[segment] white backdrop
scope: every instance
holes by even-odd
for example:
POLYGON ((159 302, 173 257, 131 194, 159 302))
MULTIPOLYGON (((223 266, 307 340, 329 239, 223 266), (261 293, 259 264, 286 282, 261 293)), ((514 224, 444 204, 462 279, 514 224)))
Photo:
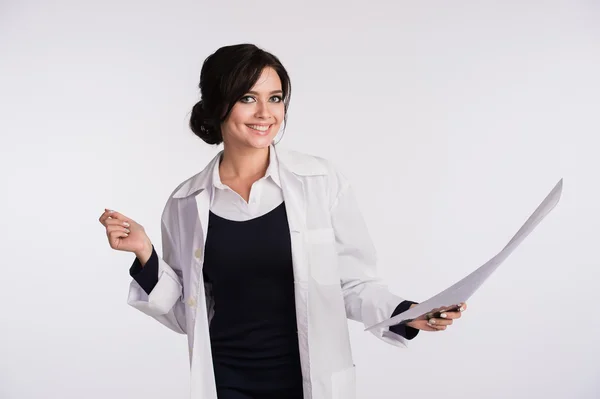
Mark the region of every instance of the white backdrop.
POLYGON ((98 218, 105 207, 116 209, 144 225, 160 250, 160 214, 169 194, 178 183, 202 169, 217 150, 196 138, 186 127, 190 109, 198 99, 197 87, 202 61, 220 46, 250 41, 278 56, 291 73, 293 89, 288 128, 280 145, 329 158, 352 180, 379 254, 381 272, 396 294, 421 302, 470 272, 500 250, 560 178, 565 178, 562 202, 470 301, 470 311, 447 332, 422 333, 404 350, 384 344, 350 321, 360 398, 600 398, 600 320, 598 308, 600 202, 598 145, 600 97, 600 4, 596 1, 489 1, 417 2, 383 0, 311 2, 249 1, 7 1, 0 2, 0 105, 2 213, 0 299, 0 399, 58 398, 124 398, 157 399, 186 397, 189 381, 186 340, 126 304, 132 254, 110 250, 98 218))

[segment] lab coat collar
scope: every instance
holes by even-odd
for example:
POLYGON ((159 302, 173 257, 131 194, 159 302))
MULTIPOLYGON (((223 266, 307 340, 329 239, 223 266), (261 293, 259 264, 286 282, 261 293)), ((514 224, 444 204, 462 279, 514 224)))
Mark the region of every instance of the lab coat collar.
MULTIPOLYGON (((297 176, 312 176, 327 175, 327 170, 325 164, 318 158, 295 151, 281 148, 271 143, 270 150, 270 155, 275 155, 273 165, 271 172, 280 180, 281 170, 286 170, 297 176)), ((185 198, 192 195, 196 195, 204 190, 209 189, 213 186, 213 173, 218 164, 223 153, 222 149, 209 163, 204 169, 181 184, 175 191, 172 196, 174 198, 185 198)), ((276 181, 279 185, 281 183, 276 181)))

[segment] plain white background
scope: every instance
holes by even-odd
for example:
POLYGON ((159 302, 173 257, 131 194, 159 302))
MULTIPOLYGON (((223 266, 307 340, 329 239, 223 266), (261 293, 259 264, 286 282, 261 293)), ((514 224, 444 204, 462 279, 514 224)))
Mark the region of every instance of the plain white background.
POLYGON ((167 198, 177 184, 201 170, 218 149, 204 144, 187 129, 188 115, 199 94, 197 87, 202 61, 221 45, 252 42, 278 56, 291 74, 293 88, 288 127, 280 145, 329 158, 351 179, 379 254, 381 271, 393 292, 420 302, 463 277, 500 250, 560 178, 565 178, 562 202, 469 302, 469 312, 447 332, 421 334, 404 350, 386 345, 350 321, 360 398, 600 398, 600 319, 598 309, 600 201, 598 144, 600 93, 600 3, 593 1, 462 1, 447 2, 369 1, 262 2, 32 1, 0 1, 1 252, 0 399, 59 398, 187 398, 188 368, 186 340, 126 304, 132 254, 110 250, 98 218, 105 207, 116 209, 144 225, 160 249, 159 218, 167 198))

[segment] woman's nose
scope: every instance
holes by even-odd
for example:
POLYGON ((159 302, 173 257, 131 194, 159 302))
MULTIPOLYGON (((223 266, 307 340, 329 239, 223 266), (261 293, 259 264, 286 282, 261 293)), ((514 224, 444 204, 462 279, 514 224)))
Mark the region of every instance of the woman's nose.
POLYGON ((268 103, 265 103, 260 101, 258 102, 257 103, 256 116, 258 117, 265 118, 269 118, 272 114, 269 108, 269 107, 268 103))

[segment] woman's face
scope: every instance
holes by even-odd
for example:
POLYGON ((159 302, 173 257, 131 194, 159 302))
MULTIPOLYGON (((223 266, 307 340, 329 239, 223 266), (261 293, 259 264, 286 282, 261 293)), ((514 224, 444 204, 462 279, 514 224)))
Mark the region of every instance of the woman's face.
POLYGON ((274 69, 267 67, 262 72, 255 85, 235 104, 226 120, 222 123, 221 128, 225 145, 237 147, 256 148, 265 148, 270 145, 279 131, 285 113, 282 88, 280 78, 274 69))

